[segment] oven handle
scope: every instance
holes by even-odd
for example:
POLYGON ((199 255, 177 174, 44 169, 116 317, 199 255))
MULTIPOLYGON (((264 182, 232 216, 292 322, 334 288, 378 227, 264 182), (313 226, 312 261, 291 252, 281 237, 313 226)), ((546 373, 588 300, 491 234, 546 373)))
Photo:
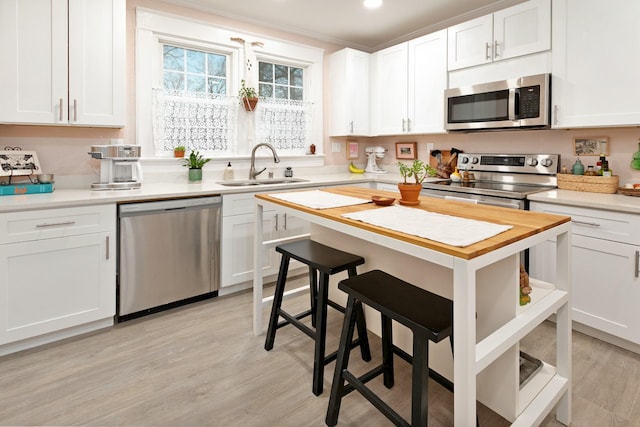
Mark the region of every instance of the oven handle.
POLYGON ((516 202, 512 203, 503 203, 492 201, 489 202, 480 200, 479 202, 478 200, 478 204, 482 204, 484 205, 502 207, 514 209, 520 209, 520 205, 516 202))
POLYGON ((452 196, 446 195, 448 196, 444 196, 444 199, 449 200, 459 201, 464 202, 476 204, 478 204, 478 200, 474 199, 459 197, 452 196))

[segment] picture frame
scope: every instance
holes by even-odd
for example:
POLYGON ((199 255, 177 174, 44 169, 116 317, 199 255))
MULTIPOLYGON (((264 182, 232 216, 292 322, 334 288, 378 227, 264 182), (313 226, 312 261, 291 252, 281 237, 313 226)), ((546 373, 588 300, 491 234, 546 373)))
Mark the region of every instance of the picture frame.
POLYGON ((396 159, 414 160, 417 159, 417 142, 396 142, 396 159))
POLYGON ((359 143, 356 141, 347 141, 346 144, 346 149, 347 159, 349 160, 353 160, 358 158, 359 156, 359 143))
POLYGON ((598 137, 576 137, 573 139, 574 155, 579 156, 605 156, 609 155, 609 137, 600 136, 598 137))

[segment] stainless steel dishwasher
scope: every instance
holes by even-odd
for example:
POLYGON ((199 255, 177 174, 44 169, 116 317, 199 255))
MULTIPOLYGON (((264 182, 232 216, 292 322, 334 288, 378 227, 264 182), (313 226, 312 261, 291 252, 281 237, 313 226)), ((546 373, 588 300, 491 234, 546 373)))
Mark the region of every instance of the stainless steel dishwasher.
POLYGON ((208 297, 216 296, 219 287, 220 251, 220 224, 222 200, 220 196, 122 204, 118 208, 118 282, 116 322, 122 321, 208 297))

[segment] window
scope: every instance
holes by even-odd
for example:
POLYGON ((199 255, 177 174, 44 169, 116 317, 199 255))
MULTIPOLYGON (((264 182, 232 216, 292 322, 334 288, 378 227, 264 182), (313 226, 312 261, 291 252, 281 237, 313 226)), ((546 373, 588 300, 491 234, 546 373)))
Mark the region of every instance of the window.
POLYGON ((227 94, 227 57, 223 55, 184 48, 165 44, 163 48, 163 87, 167 89, 182 90, 215 94, 227 94))
POLYGON ((301 68, 284 65, 265 62, 259 62, 259 95, 268 98, 287 99, 301 101, 304 99, 304 70, 301 68))

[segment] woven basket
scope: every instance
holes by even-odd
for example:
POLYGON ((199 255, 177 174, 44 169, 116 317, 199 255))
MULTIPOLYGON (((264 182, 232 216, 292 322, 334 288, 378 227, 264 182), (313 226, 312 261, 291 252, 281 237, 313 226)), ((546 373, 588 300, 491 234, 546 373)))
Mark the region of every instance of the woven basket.
POLYGON ((577 191, 614 194, 618 191, 619 180, 619 176, 606 177, 600 176, 591 176, 567 174, 557 174, 557 184, 559 189, 563 189, 577 191))

